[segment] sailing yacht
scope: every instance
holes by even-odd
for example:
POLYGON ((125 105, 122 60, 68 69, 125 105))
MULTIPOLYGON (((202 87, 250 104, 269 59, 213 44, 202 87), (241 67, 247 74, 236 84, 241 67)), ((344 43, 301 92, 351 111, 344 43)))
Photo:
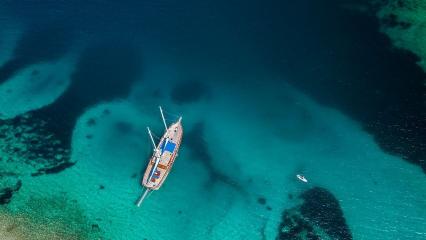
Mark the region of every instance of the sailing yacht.
POLYGON ((160 188, 168 175, 178 154, 178 152, 181 142, 183 134, 182 122, 182 117, 179 117, 178 121, 168 126, 167 125, 162 108, 160 107, 160 111, 163 122, 165 128, 165 132, 161 138, 158 144, 155 143, 152 133, 148 126, 147 130, 154 148, 153 154, 147 166, 141 183, 145 190, 142 196, 138 200, 136 205, 139 207, 150 191, 161 189, 160 188))

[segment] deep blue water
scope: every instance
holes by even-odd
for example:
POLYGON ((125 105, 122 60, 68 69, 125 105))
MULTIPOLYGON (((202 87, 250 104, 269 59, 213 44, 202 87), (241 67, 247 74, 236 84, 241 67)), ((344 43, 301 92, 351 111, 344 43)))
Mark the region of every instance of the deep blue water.
MULTIPOLYGON (((396 158, 403 163, 409 162, 406 169, 398 167, 403 174, 419 169, 426 173, 426 158, 425 74, 417 64, 418 58, 412 53, 393 47, 388 37, 379 31, 379 23, 372 9, 364 13, 346 8, 343 4, 359 4, 366 1, 309 0, 293 1, 192 1, 153 0, 147 1, 0 1, 0 23, 6 30, 0 32, 0 53, 9 51, 10 55, 0 62, 0 84, 4 86, 16 78, 26 79, 32 90, 22 94, 8 87, 4 94, 34 96, 31 101, 48 102, 42 90, 60 73, 68 75, 54 84, 67 87, 48 103, 41 103, 36 108, 23 104, 15 107, 23 110, 10 118, 11 106, 2 106, 2 124, 7 127, 1 134, 3 159, 21 159, 30 170, 12 172, 16 182, 2 184, 1 202, 6 208, 15 201, 19 202, 21 183, 25 187, 25 177, 42 178, 46 175, 65 176, 83 160, 70 158, 79 148, 79 130, 99 126, 112 110, 99 107, 120 99, 131 102, 148 119, 154 114, 156 105, 168 103, 170 112, 179 112, 189 118, 183 148, 184 156, 188 155, 189 167, 201 165, 209 179, 203 186, 210 191, 222 183, 248 199, 255 199, 269 211, 278 211, 264 227, 275 230, 277 239, 294 239, 298 236, 314 240, 323 233, 334 239, 380 239, 378 234, 360 236, 361 230, 349 223, 359 223, 357 218, 345 219, 345 211, 353 212, 356 207, 340 206, 341 198, 325 180, 282 196, 281 203, 298 198, 303 202, 290 208, 285 204, 272 208, 264 198, 252 193, 245 185, 256 181, 249 177, 243 180, 224 170, 225 166, 245 174, 242 160, 221 163, 215 156, 228 151, 230 156, 244 154, 246 150, 214 144, 215 139, 238 138, 229 133, 231 127, 225 124, 216 138, 211 136, 210 119, 220 125, 227 122, 226 113, 237 115, 244 133, 253 127, 276 133, 278 139, 307 148, 317 148, 306 141, 312 135, 327 139, 327 154, 317 159, 337 158, 336 152, 356 157, 355 148, 338 146, 316 117, 323 107, 333 109, 360 126, 359 132, 371 136, 378 147, 376 151, 396 158), (72 67, 68 74, 55 64, 39 70, 38 64, 62 62, 72 67), (299 107, 305 103, 297 94, 303 94, 321 107, 299 107), (31 126, 29 141, 22 138, 25 133, 19 126, 31 126), (17 41, 7 42, 7 36, 17 34, 17 41), (97 110, 102 117, 86 117, 97 110), (250 125, 248 119, 260 120, 258 124, 250 125), (235 97, 225 108, 221 104, 235 97), (249 105, 250 112, 244 112, 245 105, 249 105)), ((117 135, 109 144, 117 137, 136 145, 128 148, 148 150, 133 139, 146 137, 123 111, 122 119, 108 130, 117 135)), ((425 236, 420 223, 411 224, 411 220, 400 227, 413 225, 413 235, 393 236, 402 239, 425 236)), ((376 169, 365 166, 371 173, 356 173, 348 167, 346 175, 374 177, 376 169)), ((113 236, 101 223, 88 223, 92 230, 100 228, 107 238, 113 236)), ((424 206, 423 192, 410 198, 414 205, 424 206)), ((82 135, 86 142, 99 138, 95 129, 82 135)), ((259 239, 248 233, 233 236, 237 239, 259 239)), ((188 227, 187 239, 201 239, 188 227)), ((227 230, 217 230, 218 235, 206 230, 213 240, 227 230)), ((351 135, 353 130, 338 129, 336 134, 351 135)), ((133 182, 138 183, 141 168, 127 174, 136 174, 133 182)), ((309 172, 309 165, 296 163, 298 169, 309 172)), ((260 137, 251 142, 262 147, 265 139, 260 137)), ((267 159, 252 158, 246 161, 268 163, 267 159)), ((410 195, 408 189, 393 190, 402 195, 410 195)), ((156 131, 161 132, 161 124, 150 122, 156 131)), ((408 182, 403 186, 410 186, 416 191, 417 182, 408 182)), ((14 98, 4 95, 5 102, 12 103, 14 98)), ((288 159, 283 157, 279 165, 284 167, 288 159)), ((272 239, 270 234, 264 233, 262 239, 272 239)), ((271 177, 274 190, 278 180, 271 177)), ((358 143, 368 149, 371 143, 358 143)), ((90 205, 82 203, 84 209, 91 209, 90 205)), ((1 173, 6 176, 8 165, 1 173)), ((418 174, 418 179, 424 179, 424 174, 418 174)), ((270 197, 277 200, 278 193, 270 197)), ((372 202, 373 208, 381 204, 372 202)), ((143 237, 136 234, 128 238, 143 237)), ((331 117, 327 124, 336 121, 331 117)), ((370 185, 377 185, 377 178, 370 185)), ((348 162, 352 166, 360 163, 348 162)), ((127 158, 125 154, 118 159, 127 158)), ((388 211, 396 206, 390 205, 388 211)))

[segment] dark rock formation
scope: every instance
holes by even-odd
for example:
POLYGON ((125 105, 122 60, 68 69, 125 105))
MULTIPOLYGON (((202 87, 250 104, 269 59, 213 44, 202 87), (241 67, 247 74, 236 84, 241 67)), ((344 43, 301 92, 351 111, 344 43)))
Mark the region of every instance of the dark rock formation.
POLYGON ((183 104, 190 103, 198 101, 204 97, 206 97, 209 91, 207 87, 203 84, 197 81, 189 80, 191 81, 180 82, 175 86, 174 87, 171 92, 171 99, 177 104, 183 104))
POLYGON ((120 133, 124 134, 128 134, 134 130, 134 126, 130 123, 125 121, 119 121, 114 124, 115 129, 119 131, 120 133))
POLYGON ((16 186, 11 187, 7 187, 3 189, 0 190, 0 205, 8 204, 11 200, 13 196, 13 193, 18 191, 21 187, 22 185, 22 181, 20 180, 19 179, 15 185, 16 186))
POLYGON ((266 203, 266 198, 262 197, 259 197, 257 200, 258 203, 262 205, 265 205, 266 203))
POLYGON ((328 191, 324 188, 318 187, 314 187, 301 194, 300 197, 304 200, 302 204, 293 208, 284 211, 282 217, 282 221, 279 226, 279 232, 277 238, 279 240, 308 239, 323 239, 325 234, 329 239, 344 240, 351 240, 352 238, 349 228, 346 223, 341 209, 337 199, 328 191))
POLYGON ((34 176, 38 176, 44 174, 51 174, 58 173, 66 169, 67 168, 74 166, 76 162, 71 162, 65 161, 61 163, 52 167, 47 167, 39 169, 38 169, 36 173, 33 173, 30 175, 34 176))
POLYGON ((284 211, 282 218, 282 221, 279 227, 280 232, 277 237, 277 240, 301 240, 305 239, 314 240, 321 240, 321 233, 319 229, 315 228, 312 224, 307 221, 299 214, 293 209, 284 211))
POLYGON ((334 239, 338 239, 347 240, 352 239, 350 231, 347 225, 338 201, 331 193, 324 188, 319 187, 315 187, 305 192, 300 196, 304 201, 300 209, 301 214, 310 222, 314 223, 320 227, 330 236, 334 239))

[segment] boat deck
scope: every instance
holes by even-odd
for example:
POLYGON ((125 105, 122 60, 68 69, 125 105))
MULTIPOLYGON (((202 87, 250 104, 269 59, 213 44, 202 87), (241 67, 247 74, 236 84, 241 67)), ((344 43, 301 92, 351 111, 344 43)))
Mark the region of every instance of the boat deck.
POLYGON ((160 150, 153 154, 149 162, 143 178, 142 183, 145 187, 154 190, 158 190, 161 186, 166 178, 173 164, 178 152, 183 134, 183 130, 180 120, 169 127, 166 132, 161 139, 158 148, 160 150), (156 169, 154 169, 155 163, 157 156, 160 160, 156 169), (152 173, 152 177, 150 177, 152 173))

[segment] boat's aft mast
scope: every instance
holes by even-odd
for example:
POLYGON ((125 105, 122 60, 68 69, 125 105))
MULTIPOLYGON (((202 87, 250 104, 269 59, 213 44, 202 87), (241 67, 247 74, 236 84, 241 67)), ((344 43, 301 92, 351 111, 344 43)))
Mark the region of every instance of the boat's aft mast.
POLYGON ((154 148, 154 152, 157 151, 157 147, 153 138, 152 133, 149 128, 148 126, 147 128, 148 132, 154 148))

